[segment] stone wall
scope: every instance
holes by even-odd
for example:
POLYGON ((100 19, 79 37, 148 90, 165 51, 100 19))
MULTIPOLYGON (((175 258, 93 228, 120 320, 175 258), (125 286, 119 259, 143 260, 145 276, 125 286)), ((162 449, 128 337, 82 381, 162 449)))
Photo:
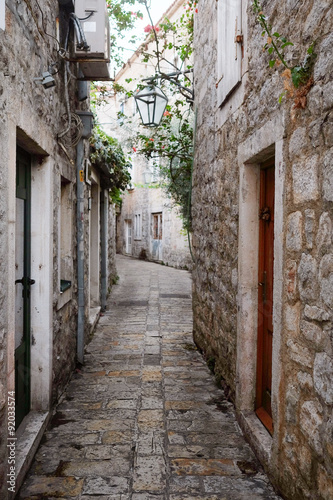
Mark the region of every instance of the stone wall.
MULTIPOLYGON (((0 498, 7 499, 7 465, 6 452, 7 428, 5 399, 9 390, 14 390, 15 286, 15 153, 17 142, 32 155, 32 184, 33 188, 32 217, 32 277, 37 283, 31 288, 32 306, 31 314, 32 322, 32 409, 46 411, 50 410, 50 401, 55 401, 61 393, 75 365, 77 309, 75 225, 76 217, 76 184, 75 147, 67 145, 67 155, 59 146, 56 135, 67 126, 63 117, 66 113, 65 92, 63 73, 64 64, 57 52, 57 42, 49 34, 56 35, 56 19, 59 15, 58 3, 50 0, 39 0, 42 12, 35 2, 12 0, 6 2, 6 30, 0 32, 0 171, 0 269, 3 285, 0 295, 0 498), (66 297, 60 294, 59 249, 60 243, 60 196, 62 179, 71 185, 71 215, 66 229, 71 231, 71 276, 72 286, 66 297), (59 72, 55 75, 56 87, 45 89, 34 80, 55 61, 59 61, 59 72)), ((86 108, 88 104, 80 104, 76 98, 76 84, 73 79, 69 84, 69 95, 71 110, 86 108)), ((69 17, 65 5, 60 15, 60 31, 62 32, 62 19, 69 17)))
POLYGON ((110 292, 115 280, 117 279, 117 272, 115 258, 116 260, 116 209, 115 205, 110 203, 109 208, 109 233, 108 256, 108 270, 109 274, 108 281, 108 287, 109 287, 108 291, 110 292))
MULTIPOLYGON (((333 72, 331 27, 333 14, 330 2, 303 1, 261 2, 274 30, 284 35, 295 44, 286 51, 288 63, 294 65, 303 60, 312 41, 316 40, 315 50, 314 83, 308 95, 306 109, 293 109, 294 97, 285 98, 279 106, 278 99, 284 88, 281 66, 270 70, 268 55, 261 50, 264 42, 249 1, 243 8, 244 53, 241 84, 218 109, 216 88, 217 34, 216 13, 217 1, 199 3, 199 14, 195 21, 195 84, 196 104, 198 109, 196 155, 193 190, 194 248, 196 263, 193 273, 194 289, 194 338, 208 358, 214 358, 216 371, 229 387, 229 392, 239 411, 245 414, 254 410, 255 373, 249 381, 240 380, 246 369, 239 366, 250 362, 245 354, 254 351, 256 341, 245 343, 242 330, 251 330, 251 318, 245 315, 246 305, 243 291, 245 262, 248 269, 257 265, 249 247, 246 255, 241 261, 239 250, 245 235, 239 230, 240 200, 246 199, 246 192, 241 192, 239 180, 250 169, 247 165, 258 164, 275 152, 277 176, 281 190, 277 195, 281 230, 276 236, 275 270, 281 269, 283 273, 275 273, 275 337, 273 341, 273 438, 268 437, 269 448, 265 463, 275 483, 286 497, 294 500, 307 498, 330 499, 333 495, 332 439, 333 369, 332 307, 333 301, 333 256, 332 235, 333 205, 332 78, 333 72), (247 398, 239 387, 252 384, 247 398)), ((257 294, 254 285, 248 294, 257 294)))

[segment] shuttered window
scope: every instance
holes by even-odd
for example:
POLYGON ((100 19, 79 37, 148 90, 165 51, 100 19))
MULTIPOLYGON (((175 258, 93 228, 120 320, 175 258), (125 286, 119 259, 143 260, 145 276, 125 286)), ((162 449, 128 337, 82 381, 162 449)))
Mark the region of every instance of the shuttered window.
POLYGON ((225 100, 241 80, 242 42, 241 44, 242 26, 242 0, 218 0, 218 58, 217 69, 218 79, 216 84, 218 93, 218 106, 222 105, 225 100))

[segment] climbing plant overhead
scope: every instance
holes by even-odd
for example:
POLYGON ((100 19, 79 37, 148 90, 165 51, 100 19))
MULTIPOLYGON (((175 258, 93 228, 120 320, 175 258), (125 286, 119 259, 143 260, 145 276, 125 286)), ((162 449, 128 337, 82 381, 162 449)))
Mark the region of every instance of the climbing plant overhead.
MULTIPOLYGON (((191 0, 184 2, 182 15, 172 23, 166 16, 158 26, 153 23, 150 13, 149 0, 136 0, 147 10, 150 22, 144 29, 146 39, 139 49, 143 64, 149 62, 155 67, 155 82, 168 93, 169 101, 160 126, 153 130, 142 127, 137 128, 131 126, 132 117, 121 116, 121 125, 131 131, 130 143, 135 153, 144 155, 159 171, 161 180, 160 184, 179 207, 183 218, 184 227, 190 231, 191 225, 190 201, 192 164, 193 158, 193 132, 194 114, 190 104, 191 94, 192 80, 191 78, 192 66, 191 58, 193 50, 193 19, 198 11, 197 1, 191 0), (170 72, 175 74, 172 84, 167 76, 170 72), (171 50, 174 56, 171 60, 167 60, 171 50)), ((115 82, 109 84, 98 83, 92 90, 92 102, 97 107, 106 102, 112 96, 121 94, 127 99, 133 97, 136 92, 132 87, 143 88, 148 84, 141 79, 134 80, 130 78, 126 80, 127 87, 122 86, 115 82)), ((126 27, 134 19, 142 16, 140 12, 123 15, 121 11, 126 3, 134 5, 134 1, 119 0, 113 11, 112 2, 109 8, 110 15, 120 20, 124 20, 126 27)), ((121 29, 121 21, 117 25, 121 29)))
MULTIPOLYGON (((184 2, 184 11, 176 21, 172 22, 166 17, 157 27, 151 19, 148 5, 146 0, 140 0, 147 8, 151 23, 145 28, 148 36, 140 50, 143 63, 151 62, 155 67, 155 72, 150 81, 157 85, 169 95, 169 101, 160 125, 153 129, 140 126, 138 131, 133 135, 132 140, 133 147, 136 153, 144 155, 159 171, 161 184, 174 203, 180 207, 184 229, 191 231, 191 184, 193 153, 193 137, 194 115, 192 107, 193 98, 191 73, 192 69, 191 57, 193 50, 193 17, 198 11, 197 2, 192 1, 184 2), (174 56, 170 62, 170 50, 174 56)), ((146 83, 140 79, 137 83, 138 88, 142 88, 146 83)), ((126 83, 131 83, 133 79, 128 79, 126 83)), ((135 93, 127 93, 128 97, 135 93)))
MULTIPOLYGON (((138 19, 142 19, 142 14, 140 10, 132 11, 136 3, 136 0, 107 0, 107 9, 110 20, 111 32, 110 38, 111 50, 111 56, 114 64, 119 67, 124 63, 124 48, 122 47, 122 43, 127 33, 133 29, 138 19)), ((137 36, 133 34, 129 41, 134 47, 137 42, 137 36)))
POLYGON ((101 167, 106 167, 110 184, 110 196, 112 201, 119 204, 121 200, 120 196, 122 191, 124 191, 131 180, 130 170, 131 164, 125 155, 119 142, 102 131, 99 126, 95 126, 90 141, 90 160, 92 164, 101 167))

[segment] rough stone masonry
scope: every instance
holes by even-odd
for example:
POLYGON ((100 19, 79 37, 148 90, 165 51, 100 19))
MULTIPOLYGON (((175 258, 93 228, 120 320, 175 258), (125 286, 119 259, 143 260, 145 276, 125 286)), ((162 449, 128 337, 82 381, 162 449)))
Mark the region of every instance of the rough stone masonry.
POLYGON ((219 88, 229 78, 227 66, 223 75, 216 74, 228 48, 226 39, 221 43, 223 19, 218 14, 222 0, 199 3, 195 24, 195 89, 197 112, 196 152, 193 187, 193 246, 196 263, 193 271, 194 330, 195 340, 214 362, 216 372, 228 386, 238 414, 272 478, 288 499, 333 499, 333 428, 332 411, 333 389, 333 247, 332 243, 333 203, 333 96, 332 32, 333 10, 331 1, 295 0, 261 2, 269 26, 294 44, 286 47, 285 56, 290 67, 302 63, 313 40, 316 55, 313 71, 313 83, 306 97, 304 109, 295 107, 296 90, 279 104, 279 96, 288 86, 282 64, 269 68, 270 55, 262 49, 268 38, 263 35, 250 1, 240 0, 228 3, 230 10, 240 8, 230 22, 241 30, 240 53, 232 30, 231 49, 239 60, 240 70, 238 81, 223 101, 219 101, 219 88), (275 206, 272 374, 272 414, 274 433, 264 441, 256 437, 257 426, 254 413, 256 402, 257 318, 259 290, 258 264, 259 176, 264 162, 273 158, 275 165, 275 206))

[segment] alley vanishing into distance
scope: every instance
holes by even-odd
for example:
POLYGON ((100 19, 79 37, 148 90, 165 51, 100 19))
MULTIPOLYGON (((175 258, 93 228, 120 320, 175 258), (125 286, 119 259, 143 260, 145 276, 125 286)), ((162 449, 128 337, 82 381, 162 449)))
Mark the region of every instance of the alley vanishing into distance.
POLYGON ((43 439, 29 473, 16 498, 35 500, 45 498, 124 500, 188 500, 192 499, 211 500, 269 500, 278 499, 240 430, 236 421, 232 404, 228 402, 192 341, 191 280, 190 273, 160 265, 118 256, 117 261, 119 282, 112 290, 107 311, 101 318, 91 342, 86 348, 85 363, 81 370, 76 371, 43 439))

